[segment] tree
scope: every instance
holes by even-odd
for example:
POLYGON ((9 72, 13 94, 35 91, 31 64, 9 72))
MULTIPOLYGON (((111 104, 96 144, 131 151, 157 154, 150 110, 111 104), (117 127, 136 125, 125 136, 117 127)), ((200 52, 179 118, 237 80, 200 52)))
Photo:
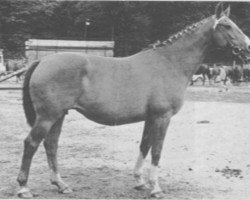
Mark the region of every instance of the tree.
MULTIPOLYGON (((0 0, 0 44, 4 51, 5 57, 11 58, 23 56, 25 51, 24 44, 25 40, 32 38, 41 39, 60 39, 83 40, 87 30, 87 40, 115 40, 115 56, 125 56, 133 54, 157 40, 165 40, 171 35, 179 31, 189 25, 214 14, 214 9, 217 2, 192 2, 132 1, 66 1, 44 0, 0 0), (88 18, 90 26, 86 27, 85 23, 88 18)), ((232 12, 232 19, 250 36, 250 29, 249 25, 250 19, 250 15, 248 11, 250 7, 250 2, 231 2, 232 12)))
MULTIPOLYGON (((15 58, 19 57, 24 56, 25 48, 24 43, 27 39, 31 37, 32 34, 36 34, 42 30, 40 28, 42 23, 43 30, 47 30, 44 28, 48 28, 45 25, 49 24, 49 17, 53 11, 54 7, 59 3, 52 1, 48 1, 40 0, 36 1, 34 0, 28 1, 18 0, 14 1, 8 0, 2 0, 0 3, 0 26, 1 30, 0 35, 0 40, 1 48, 4 48, 5 57, 10 58, 15 58)), ((48 34, 50 29, 46 31, 46 35, 48 34)))

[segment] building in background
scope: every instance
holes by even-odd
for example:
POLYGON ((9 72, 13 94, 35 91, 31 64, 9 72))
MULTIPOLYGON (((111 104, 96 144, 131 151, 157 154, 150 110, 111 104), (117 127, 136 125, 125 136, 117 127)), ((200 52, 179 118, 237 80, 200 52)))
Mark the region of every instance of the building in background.
POLYGON ((60 52, 75 52, 102 56, 109 57, 113 57, 114 51, 114 41, 85 41, 63 40, 47 40, 33 39, 29 39, 29 40, 25 42, 25 53, 28 60, 28 64, 43 57, 49 55, 60 52))

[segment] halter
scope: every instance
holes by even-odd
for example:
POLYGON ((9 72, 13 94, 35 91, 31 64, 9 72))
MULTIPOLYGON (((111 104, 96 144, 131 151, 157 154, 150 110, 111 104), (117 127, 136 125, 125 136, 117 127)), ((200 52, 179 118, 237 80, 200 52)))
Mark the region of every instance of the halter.
POLYGON ((230 43, 228 44, 230 44, 230 48, 231 48, 233 54, 243 61, 247 61, 247 58, 244 53, 244 50, 239 47, 234 45, 230 43))

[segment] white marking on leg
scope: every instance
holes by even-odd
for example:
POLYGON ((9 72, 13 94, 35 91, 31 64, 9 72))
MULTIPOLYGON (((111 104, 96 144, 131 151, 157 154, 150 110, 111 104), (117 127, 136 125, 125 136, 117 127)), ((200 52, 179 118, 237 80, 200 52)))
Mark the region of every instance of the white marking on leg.
POLYGON ((158 166, 156 166, 152 164, 150 169, 149 180, 150 184, 152 188, 151 194, 158 193, 158 192, 162 192, 162 190, 159 185, 158 180, 158 166))
POLYGON ((33 198, 33 195, 30 190, 27 186, 22 186, 20 190, 18 191, 17 195, 21 198, 27 198, 25 199, 29 198, 27 199, 33 198))
POLYGON ((134 171, 135 174, 142 173, 143 167, 145 160, 143 157, 142 153, 140 151, 140 153, 135 166, 134 171))
POLYGON ((51 182, 63 182, 59 173, 55 173, 55 172, 51 170, 50 177, 51 182))
POLYGON ((141 152, 140 153, 136 163, 134 170, 134 176, 136 180, 136 186, 140 186, 145 185, 145 182, 142 177, 144 162, 145 164, 145 160, 141 152))
POLYGON ((52 184, 57 186, 60 193, 64 193, 64 194, 68 193, 72 193, 72 191, 66 183, 65 184, 61 177, 59 173, 57 173, 52 170, 51 169, 50 179, 52 184))
POLYGON ((30 192, 30 189, 26 186, 22 187, 21 188, 18 192, 18 194, 20 194, 30 192))

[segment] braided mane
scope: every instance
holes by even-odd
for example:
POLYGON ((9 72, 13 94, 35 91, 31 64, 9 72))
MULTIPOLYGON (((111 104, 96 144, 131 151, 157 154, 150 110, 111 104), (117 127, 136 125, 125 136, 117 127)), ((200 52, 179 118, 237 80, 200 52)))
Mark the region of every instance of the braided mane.
POLYGON ((144 50, 153 49, 151 48, 156 49, 158 47, 166 46, 167 45, 171 45, 184 36, 184 35, 192 33, 198 29, 207 19, 207 18, 199 22, 198 22, 186 27, 186 28, 172 35, 166 40, 162 41, 158 40, 154 43, 153 44, 149 44, 144 50))

